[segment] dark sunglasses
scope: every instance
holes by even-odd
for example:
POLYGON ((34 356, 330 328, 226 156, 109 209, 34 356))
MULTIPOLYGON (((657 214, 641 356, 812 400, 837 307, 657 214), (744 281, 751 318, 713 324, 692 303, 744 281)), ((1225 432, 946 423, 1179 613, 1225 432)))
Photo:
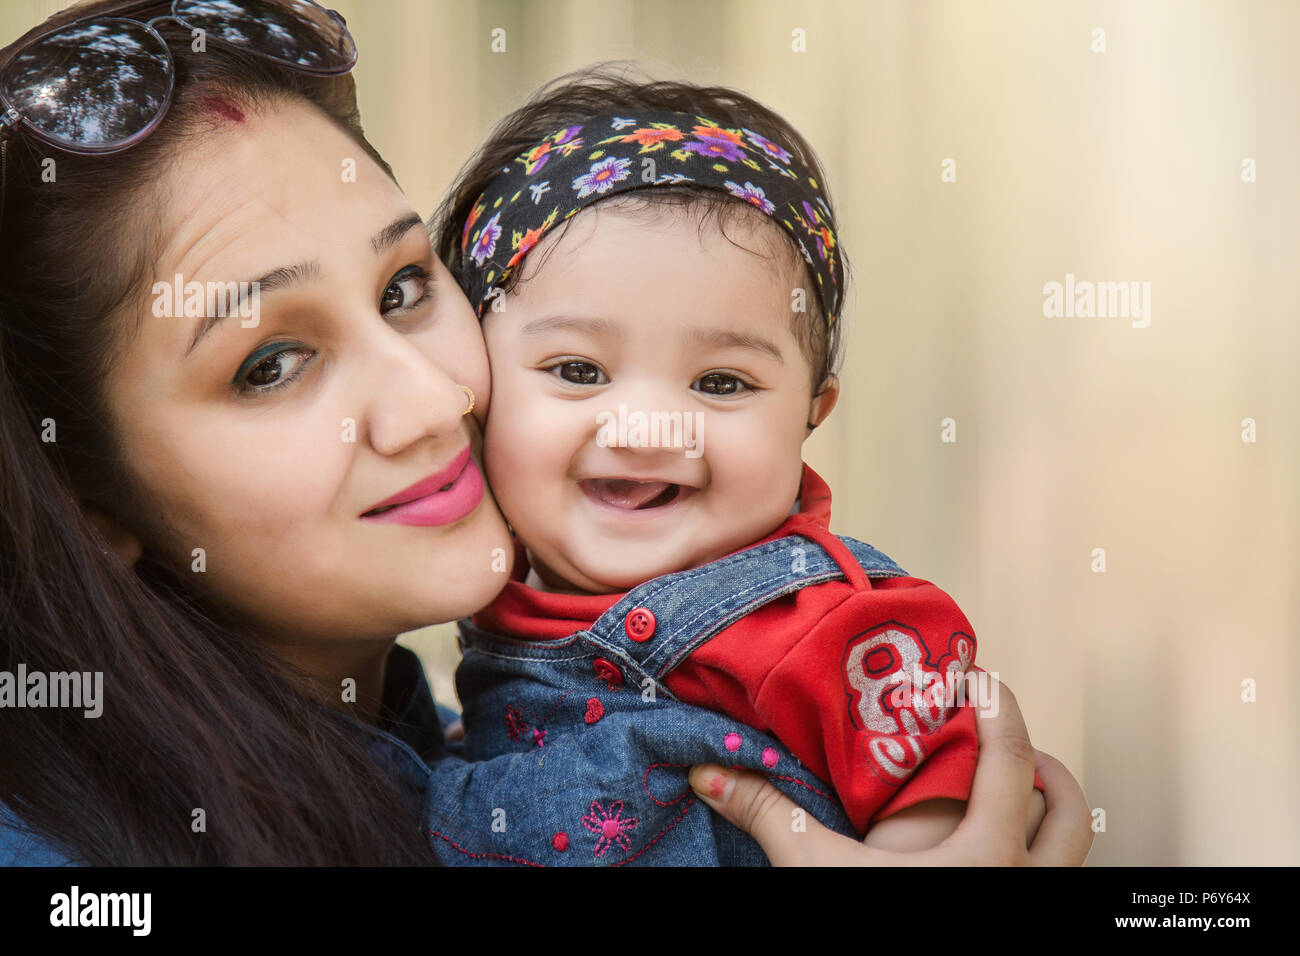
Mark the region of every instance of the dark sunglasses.
POLYGON ((171 105, 175 74, 171 52, 152 24, 171 18, 205 42, 216 40, 260 55, 286 68, 321 76, 347 73, 357 61, 357 50, 343 17, 308 0, 172 0, 169 12, 144 22, 126 17, 165 5, 156 0, 123 4, 118 16, 98 15, 62 26, 32 39, 12 56, 0 72, 0 139, 6 140, 20 129, 61 150, 84 154, 109 154, 130 148, 153 132, 171 105))

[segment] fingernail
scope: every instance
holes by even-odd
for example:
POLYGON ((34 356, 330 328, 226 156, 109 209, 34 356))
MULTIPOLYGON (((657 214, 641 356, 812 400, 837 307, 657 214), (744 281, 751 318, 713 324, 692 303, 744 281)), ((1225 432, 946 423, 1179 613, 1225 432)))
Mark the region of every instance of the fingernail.
POLYGON ((720 804, 725 804, 734 788, 735 776, 719 766, 706 764, 693 767, 688 776, 691 787, 698 794, 720 804))

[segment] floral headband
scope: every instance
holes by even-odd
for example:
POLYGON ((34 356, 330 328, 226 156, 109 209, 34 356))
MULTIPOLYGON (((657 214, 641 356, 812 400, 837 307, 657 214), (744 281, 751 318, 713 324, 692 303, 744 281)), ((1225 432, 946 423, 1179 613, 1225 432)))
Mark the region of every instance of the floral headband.
POLYGON ((629 190, 690 185, 718 190, 753 205, 781 225, 797 244, 815 280, 824 315, 833 323, 840 303, 843 270, 832 213, 815 178, 784 147, 746 128, 730 129, 703 117, 685 113, 657 112, 630 118, 612 115, 587 118, 550 135, 504 168, 473 205, 461 234, 461 267, 468 283, 467 293, 480 318, 493 294, 549 229, 603 198, 629 190))

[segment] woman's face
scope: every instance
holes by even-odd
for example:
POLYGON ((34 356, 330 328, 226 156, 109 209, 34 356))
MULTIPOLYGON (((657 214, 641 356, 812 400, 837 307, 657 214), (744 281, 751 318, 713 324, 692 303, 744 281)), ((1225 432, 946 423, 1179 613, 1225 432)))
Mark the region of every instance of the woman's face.
POLYGON ((460 471, 467 447, 479 459, 479 432, 458 382, 474 390, 480 415, 489 398, 488 367, 479 326, 465 298, 431 251, 427 231, 399 189, 357 145, 309 105, 294 103, 255 113, 191 140, 160 183, 162 250, 137 316, 128 316, 127 354, 106 379, 110 415, 141 502, 126 523, 215 600, 254 621, 269 640, 297 644, 383 635, 454 619, 486 604, 505 585, 511 554, 507 530, 472 461, 460 471), (187 298, 212 284, 258 280, 261 293, 218 321, 184 313, 187 298), (363 515, 389 500, 423 498, 379 517, 363 515))

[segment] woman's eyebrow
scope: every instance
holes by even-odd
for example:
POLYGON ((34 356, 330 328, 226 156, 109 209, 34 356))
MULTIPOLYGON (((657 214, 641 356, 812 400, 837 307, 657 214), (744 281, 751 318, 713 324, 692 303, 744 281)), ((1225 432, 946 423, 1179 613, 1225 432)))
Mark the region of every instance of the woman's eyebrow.
POLYGON ((184 355, 187 359, 202 339, 226 317, 239 314, 245 302, 255 290, 260 298, 277 289, 301 283, 319 276, 320 266, 318 260, 311 260, 271 270, 251 282, 231 283, 218 283, 214 285, 224 286, 234 293, 233 302, 229 302, 229 293, 225 298, 217 297, 219 306, 214 314, 206 315, 199 320, 184 355))
MULTIPOLYGON (((230 307, 200 319, 184 354, 187 358, 206 335, 228 315, 239 314, 241 307, 254 288, 261 297, 276 289, 295 285, 318 277, 320 273, 319 260, 311 260, 274 269, 254 280, 237 284, 223 283, 238 289, 237 298, 230 307)), ((372 249, 377 257, 393 246, 415 227, 426 228, 423 220, 412 211, 401 216, 378 232, 371 240, 372 249)))
POLYGON ((427 229, 424 222, 417 213, 411 212, 400 217, 382 230, 371 240, 372 248, 376 255, 381 255, 400 240, 412 229, 417 226, 427 229))

